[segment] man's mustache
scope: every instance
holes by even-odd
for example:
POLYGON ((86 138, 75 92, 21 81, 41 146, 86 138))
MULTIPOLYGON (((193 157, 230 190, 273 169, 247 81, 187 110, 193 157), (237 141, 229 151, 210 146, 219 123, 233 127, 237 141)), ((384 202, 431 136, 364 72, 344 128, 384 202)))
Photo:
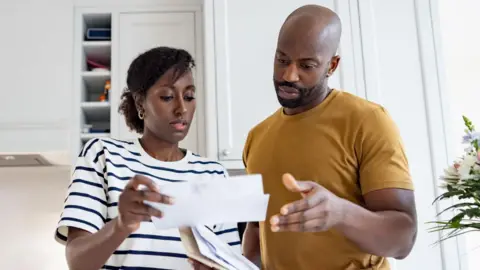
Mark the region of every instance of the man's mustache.
POLYGON ((283 86, 292 88, 296 89, 300 92, 305 92, 307 89, 303 87, 301 87, 293 83, 285 81, 279 82, 280 81, 275 81, 275 83, 276 83, 278 87, 283 86))

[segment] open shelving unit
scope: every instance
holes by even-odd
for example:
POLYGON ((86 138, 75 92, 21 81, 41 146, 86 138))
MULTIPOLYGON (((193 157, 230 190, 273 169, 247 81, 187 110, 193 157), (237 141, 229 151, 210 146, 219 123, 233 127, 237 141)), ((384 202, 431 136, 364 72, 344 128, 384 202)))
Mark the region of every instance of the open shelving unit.
POLYGON ((112 17, 112 13, 81 13, 78 18, 81 30, 78 34, 77 43, 77 50, 79 62, 76 68, 77 80, 77 99, 78 109, 77 113, 79 126, 76 130, 80 133, 75 135, 80 150, 88 140, 97 137, 110 137, 111 127, 111 105, 110 100, 111 72, 112 44, 111 39, 112 17))

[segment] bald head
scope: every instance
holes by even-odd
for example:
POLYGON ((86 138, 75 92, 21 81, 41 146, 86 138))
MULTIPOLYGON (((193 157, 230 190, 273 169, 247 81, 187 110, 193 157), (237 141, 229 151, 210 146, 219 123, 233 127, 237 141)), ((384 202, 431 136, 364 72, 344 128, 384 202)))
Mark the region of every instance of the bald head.
POLYGON ((316 51, 323 54, 327 57, 332 57, 336 52, 338 48, 342 32, 341 21, 337 14, 331 10, 325 7, 317 5, 305 5, 293 11, 287 18, 280 31, 279 42, 287 40, 291 42, 307 44, 315 47, 316 51))
POLYGON ((328 79, 337 68, 340 58, 336 53, 340 42, 341 32, 341 21, 337 14, 328 8, 316 5, 306 5, 297 9, 290 14, 282 26, 278 37, 274 68, 274 84, 278 99, 287 114, 294 114, 307 110, 319 104, 329 94, 328 79))

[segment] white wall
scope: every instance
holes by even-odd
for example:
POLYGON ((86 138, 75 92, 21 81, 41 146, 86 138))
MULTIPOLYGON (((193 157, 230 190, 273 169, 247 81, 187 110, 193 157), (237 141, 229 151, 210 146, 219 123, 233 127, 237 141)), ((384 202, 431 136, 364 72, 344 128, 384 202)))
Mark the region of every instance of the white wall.
MULTIPOLYGON (((442 39, 446 86, 448 87, 449 93, 452 126, 451 131, 451 146, 454 151, 453 157, 462 153, 463 149, 461 142, 464 128, 461 116, 465 115, 471 119, 476 125, 478 130, 480 130, 480 34, 478 27, 480 24, 480 1, 476 0, 439 0, 440 23, 442 39)), ((480 233, 469 234, 465 237, 466 245, 465 250, 461 252, 462 259, 462 270, 469 270, 480 269, 480 233)))
POLYGON ((72 83, 72 44, 73 15, 72 0, 17 0, 15 1, 0 1, 0 31, 2 35, 0 49, 0 80, 1 84, 0 99, 0 152, 25 151, 47 151, 66 150, 69 146, 69 137, 68 128, 70 117, 71 100, 70 95, 72 83), (44 139, 39 143, 38 138, 43 135, 44 139))
POLYGON ((70 167, 39 167, 35 168, 0 168, 0 197, 2 201, 0 208, 2 219, 0 227, 0 269, 19 270, 63 270, 68 269, 66 264, 64 247, 54 240, 55 229, 60 216, 69 180, 70 172, 70 167))

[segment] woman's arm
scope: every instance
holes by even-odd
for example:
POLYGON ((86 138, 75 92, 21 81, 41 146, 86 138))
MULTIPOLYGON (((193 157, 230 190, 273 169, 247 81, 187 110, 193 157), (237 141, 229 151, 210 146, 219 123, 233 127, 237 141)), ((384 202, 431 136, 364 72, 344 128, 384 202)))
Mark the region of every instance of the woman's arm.
POLYGON ((138 229, 142 221, 150 220, 151 216, 161 217, 163 213, 142 203, 144 200, 169 204, 171 203, 171 198, 160 194, 158 189, 152 180, 141 175, 137 175, 132 178, 125 187, 120 196, 118 206, 119 216, 111 221, 106 223, 101 229, 93 233, 77 228, 69 226, 68 237, 66 251, 67 261, 70 269, 89 270, 93 270, 100 269, 123 241, 132 233, 138 229), (139 185, 144 185, 150 190, 139 190, 139 185))
POLYGON ((72 227, 69 228, 67 245, 66 248, 66 255, 69 269, 74 270, 95 270, 100 269, 123 241, 127 238, 130 233, 129 231, 120 227, 118 223, 118 219, 113 219, 97 232, 93 234, 84 230, 72 227))
POLYGON ((246 227, 243 237, 243 243, 242 247, 243 255, 258 266, 260 266, 261 262, 260 242, 259 233, 259 226, 258 222, 249 222, 246 227))

